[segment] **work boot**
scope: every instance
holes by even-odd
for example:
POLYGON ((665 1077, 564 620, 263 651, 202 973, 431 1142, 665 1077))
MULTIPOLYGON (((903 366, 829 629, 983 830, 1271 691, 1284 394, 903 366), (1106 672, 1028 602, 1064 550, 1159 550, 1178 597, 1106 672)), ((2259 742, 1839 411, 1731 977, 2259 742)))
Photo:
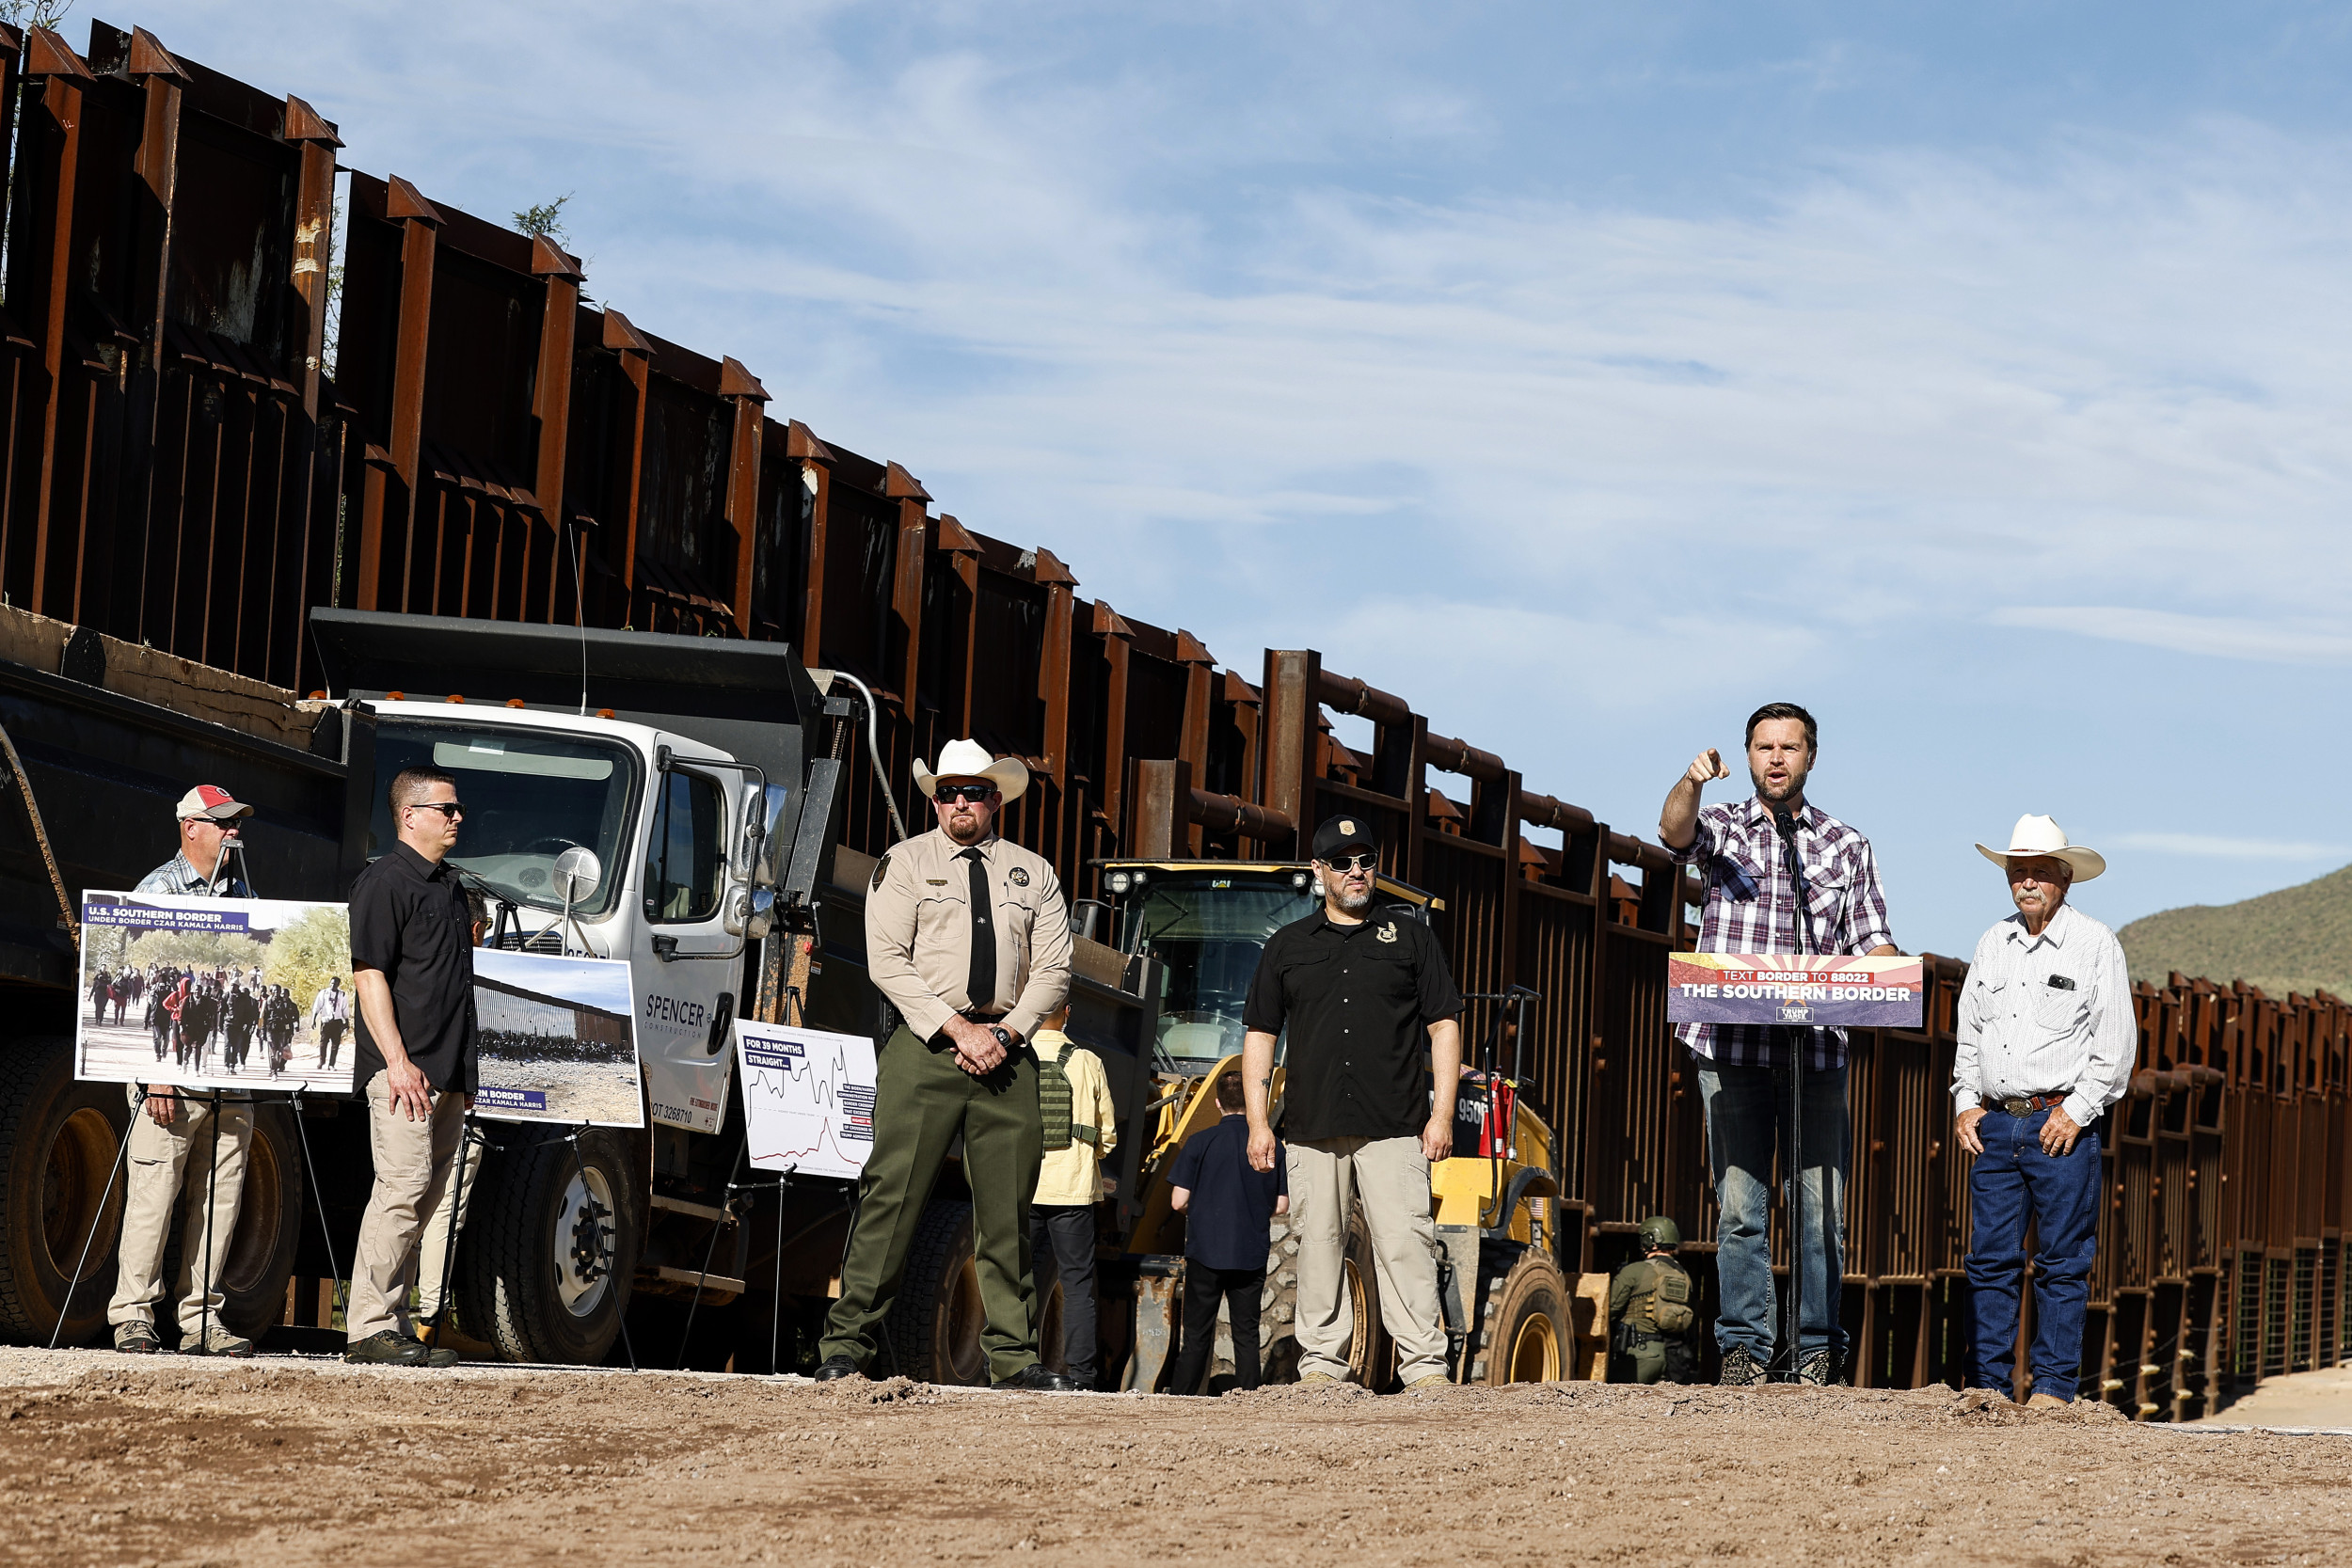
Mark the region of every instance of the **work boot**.
POLYGON ((1078 1392, 1077 1385, 1066 1375, 1047 1370, 1040 1364, 1032 1364, 1012 1377, 992 1383, 992 1386, 999 1390, 1050 1393, 1078 1392))
POLYGON ((1302 1387, 1337 1386, 1343 1380, 1327 1373, 1318 1371, 1302 1374, 1296 1381, 1296 1386, 1302 1387))
POLYGON ((348 1344, 344 1358, 349 1363, 404 1366, 427 1366, 433 1352, 420 1341, 387 1329, 348 1344))
POLYGON ((200 1349, 190 1343, 196 1337, 192 1334, 183 1335, 183 1353, 240 1358, 251 1357, 256 1351, 252 1341, 235 1334, 224 1325, 215 1322, 206 1328, 200 1349))
POLYGON ((1724 1353, 1718 1383, 1720 1386, 1740 1387, 1758 1386, 1766 1382, 1766 1370, 1744 1346, 1734 1346, 1724 1353))
POLYGON ((2054 1394, 2037 1391, 2025 1402, 2027 1409, 2068 1409, 2072 1407, 2072 1402, 2054 1394))
POLYGON ((1829 1386, 1837 1381, 1838 1367, 1836 1354, 1826 1347, 1804 1355, 1800 1361, 1798 1378, 1800 1383, 1815 1386, 1829 1386))
POLYGON ((152 1354, 162 1352, 161 1342, 151 1323, 140 1320, 133 1320, 116 1326, 113 1337, 114 1346, 119 1353, 137 1354, 152 1354))
POLYGON ((863 1371, 848 1354, 837 1354, 825 1359, 811 1375, 815 1381, 823 1382, 864 1376, 863 1371))
POLYGON ((1404 1386, 1404 1392, 1422 1392, 1448 1386, 1451 1380, 1442 1372, 1431 1372, 1415 1379, 1404 1386))

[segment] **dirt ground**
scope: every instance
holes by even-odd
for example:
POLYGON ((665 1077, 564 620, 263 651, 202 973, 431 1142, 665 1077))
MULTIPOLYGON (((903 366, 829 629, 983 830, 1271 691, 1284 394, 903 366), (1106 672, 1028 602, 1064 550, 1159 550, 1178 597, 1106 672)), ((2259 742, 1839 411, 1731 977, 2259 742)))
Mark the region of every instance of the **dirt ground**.
POLYGON ((880 1384, 510 1369, 430 1373, 307 1361, 133 1360, 104 1352, 0 1351, 0 1561, 82 1564, 268 1564, 360 1560, 437 1564, 574 1562, 877 1564, 936 1560, 1432 1563, 1694 1562, 2122 1564, 2340 1563, 2352 1560, 2352 1438, 2137 1428, 2104 1414, 2036 1413, 1950 1391, 1647 1389, 1574 1385, 1389 1396, 1289 1387, 1212 1401, 1117 1395, 1036 1396, 880 1384))

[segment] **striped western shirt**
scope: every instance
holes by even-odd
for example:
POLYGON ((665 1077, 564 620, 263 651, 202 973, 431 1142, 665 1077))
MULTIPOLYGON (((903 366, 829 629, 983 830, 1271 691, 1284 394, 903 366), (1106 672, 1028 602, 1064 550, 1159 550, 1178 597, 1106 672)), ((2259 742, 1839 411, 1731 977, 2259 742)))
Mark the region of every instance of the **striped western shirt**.
MULTIPOLYGON (((1694 841, 1673 854, 1677 863, 1698 866, 1705 888, 1699 951, 1714 953, 1853 955, 1894 944, 1871 844, 1858 831, 1808 804, 1793 815, 1795 839, 1809 895, 1810 934, 1798 918, 1797 902, 1770 810, 1753 794, 1740 802, 1707 806, 1698 813, 1694 841)), ((1722 1066, 1781 1067, 1788 1030, 1762 1025, 1694 1023, 1677 1026, 1677 1035, 1695 1056, 1722 1066)), ((1824 1071, 1844 1065, 1848 1037, 1841 1028, 1802 1030, 1809 1039, 1807 1069, 1824 1071)))

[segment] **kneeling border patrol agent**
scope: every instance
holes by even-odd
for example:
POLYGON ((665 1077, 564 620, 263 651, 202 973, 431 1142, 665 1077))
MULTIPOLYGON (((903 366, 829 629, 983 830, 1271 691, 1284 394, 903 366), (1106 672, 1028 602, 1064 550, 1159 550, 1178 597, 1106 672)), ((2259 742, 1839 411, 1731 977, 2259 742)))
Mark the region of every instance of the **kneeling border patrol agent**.
POLYGON ((1620 1269, 1612 1283, 1608 1310, 1613 1326, 1611 1350, 1634 1383, 1689 1383, 1695 1366, 1691 1340, 1698 1323, 1696 1287, 1675 1256, 1681 1241, 1678 1226, 1669 1217, 1653 1215, 1643 1223, 1638 1233, 1645 1257, 1620 1269))
POLYGON ((869 977, 904 1021, 879 1053, 873 1147, 862 1176, 841 1271, 841 1294, 829 1314, 816 1378, 826 1381, 876 1370, 880 1327, 897 1293, 924 1209, 952 1143, 962 1137, 962 1171, 972 1194, 975 1256, 987 1324, 981 1336, 993 1386, 1051 1392, 1072 1391, 1073 1380, 1038 1365, 1033 1322, 1032 1204, 1043 1150, 1037 1065, 1028 1038, 1068 995, 1073 947, 1066 899, 1050 862, 994 834, 992 822, 1004 804, 1025 791, 1028 769, 1016 758, 996 760, 976 741, 957 740, 943 747, 936 774, 915 764, 915 782, 932 800, 939 827, 894 847, 876 865, 865 910, 869 977))

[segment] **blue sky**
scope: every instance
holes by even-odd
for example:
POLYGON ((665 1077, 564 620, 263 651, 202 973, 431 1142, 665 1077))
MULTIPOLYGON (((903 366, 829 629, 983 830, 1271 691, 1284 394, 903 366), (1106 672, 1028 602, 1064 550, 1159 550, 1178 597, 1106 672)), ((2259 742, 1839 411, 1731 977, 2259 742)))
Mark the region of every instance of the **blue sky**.
POLYGON ((561 193, 594 293, 656 333, 750 365, 787 414, 856 451, 901 461, 970 527, 1053 550, 1121 612, 1188 630, 1253 679, 1264 646, 1311 646, 1623 830, 1653 835, 1660 797, 1697 748, 1736 749, 1746 711, 1777 697, 1806 702, 1825 727, 1814 799, 1875 837, 1904 945, 1963 954, 2006 898, 1969 844, 2044 810, 2114 864, 2076 902, 2115 924, 2162 907, 2240 898, 2352 861, 2352 838, 2314 785, 2343 772, 2352 342, 2344 258, 2352 254, 2352 12, 2312 5, 1652 5, 497 4, 161 0, 107 15, 262 87, 299 92, 342 126, 347 162, 491 216, 561 193))

